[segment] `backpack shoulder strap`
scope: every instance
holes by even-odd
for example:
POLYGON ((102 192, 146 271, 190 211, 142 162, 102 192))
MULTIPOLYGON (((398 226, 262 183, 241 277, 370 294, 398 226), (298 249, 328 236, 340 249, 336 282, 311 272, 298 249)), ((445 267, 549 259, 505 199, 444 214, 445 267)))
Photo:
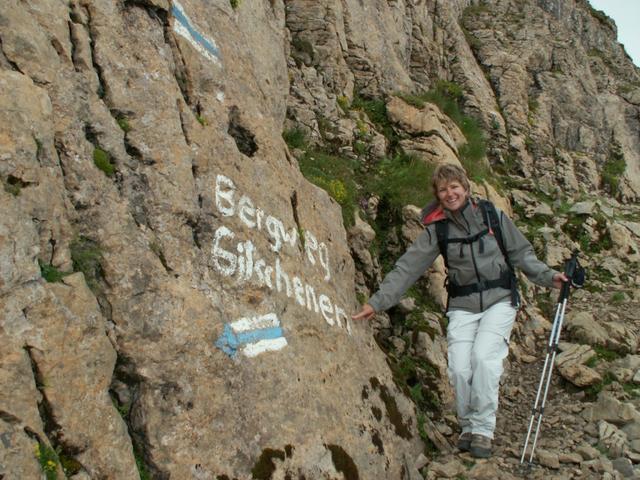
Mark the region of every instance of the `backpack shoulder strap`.
POLYGON ((444 260, 445 266, 448 270, 448 264, 447 247, 448 241, 449 225, 448 220, 445 219, 435 222, 435 228, 437 237, 438 245, 440 252, 444 260))
POLYGON ((513 267, 509 259, 503 239, 499 216, 495 206, 492 202, 483 199, 478 202, 481 209, 485 225, 489 228, 489 234, 494 235, 501 251, 509 268, 513 271, 513 267))

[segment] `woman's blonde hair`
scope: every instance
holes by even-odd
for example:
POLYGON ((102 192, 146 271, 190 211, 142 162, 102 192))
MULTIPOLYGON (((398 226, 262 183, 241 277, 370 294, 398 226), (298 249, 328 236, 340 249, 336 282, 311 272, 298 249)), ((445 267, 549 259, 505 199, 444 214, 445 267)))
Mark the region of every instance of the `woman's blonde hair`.
POLYGON ((449 183, 453 181, 457 181, 464 187, 466 191, 470 192, 470 184, 467 175, 463 168, 455 164, 447 163, 438 166, 434 172, 432 178, 432 186, 435 197, 437 198, 438 188, 441 183, 449 183))

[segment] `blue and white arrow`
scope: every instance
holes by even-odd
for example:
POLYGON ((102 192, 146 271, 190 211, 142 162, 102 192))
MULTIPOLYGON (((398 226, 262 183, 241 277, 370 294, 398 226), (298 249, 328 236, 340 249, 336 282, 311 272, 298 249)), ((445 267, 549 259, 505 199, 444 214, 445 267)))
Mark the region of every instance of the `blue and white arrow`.
POLYGON ((235 357, 239 351, 246 357, 254 357, 262 353, 270 351, 277 351, 287 346, 287 341, 285 337, 279 321, 275 313, 251 317, 244 317, 234 322, 225 324, 223 332, 216 342, 215 345, 230 356, 235 357))
POLYGON ((214 40, 203 33, 196 28, 191 20, 187 15, 182 5, 176 0, 173 1, 172 13, 175 19, 173 26, 174 31, 185 38, 196 50, 206 58, 219 65, 220 65, 220 52, 214 40))

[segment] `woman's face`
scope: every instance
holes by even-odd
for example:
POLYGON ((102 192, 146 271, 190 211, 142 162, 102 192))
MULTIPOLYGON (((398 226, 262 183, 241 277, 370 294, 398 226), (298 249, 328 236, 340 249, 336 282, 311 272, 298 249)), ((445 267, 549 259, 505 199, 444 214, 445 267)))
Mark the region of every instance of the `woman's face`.
POLYGON ((464 205, 468 195, 468 192, 459 181, 451 181, 449 182, 443 182, 438 185, 437 196, 440 203, 444 208, 454 212, 460 209, 464 205))

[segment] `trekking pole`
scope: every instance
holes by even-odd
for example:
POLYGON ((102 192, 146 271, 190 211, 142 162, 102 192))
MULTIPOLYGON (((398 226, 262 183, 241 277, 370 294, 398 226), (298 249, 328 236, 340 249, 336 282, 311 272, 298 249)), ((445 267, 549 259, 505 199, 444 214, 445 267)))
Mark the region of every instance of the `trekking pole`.
POLYGON ((539 433, 547 396, 549 389, 555 359, 567 303, 571 286, 575 288, 581 288, 584 284, 584 269, 579 265, 577 257, 579 251, 574 251, 571 257, 565 264, 565 274, 568 279, 562 286, 548 344, 547 351, 535 400, 523 449, 520 464, 524 462, 526 451, 531 435, 534 422, 537 415, 537 422, 529 459, 529 464, 532 463, 535 449, 539 433), (543 390, 544 385, 544 392, 541 399, 541 394, 543 390))

